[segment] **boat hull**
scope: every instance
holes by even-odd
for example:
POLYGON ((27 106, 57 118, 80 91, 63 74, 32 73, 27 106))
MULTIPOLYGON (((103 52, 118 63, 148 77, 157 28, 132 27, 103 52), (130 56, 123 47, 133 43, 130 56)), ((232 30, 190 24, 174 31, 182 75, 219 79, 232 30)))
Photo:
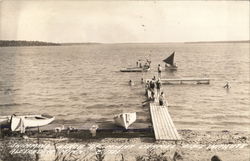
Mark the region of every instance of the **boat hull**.
POLYGON ((170 66, 165 68, 167 70, 177 70, 179 68, 174 66, 170 66))
POLYGON ((136 112, 132 113, 123 113, 118 115, 114 117, 115 124, 119 126, 124 127, 126 129, 133 123, 136 121, 136 112))
POLYGON ((54 117, 47 115, 30 115, 26 116, 12 116, 11 121, 11 130, 14 131, 21 131, 22 129, 35 127, 39 127, 44 126, 50 124, 53 120, 54 122, 55 117, 54 117))
POLYGON ((5 127, 10 124, 10 116, 1 116, 0 119, 0 127, 5 127))

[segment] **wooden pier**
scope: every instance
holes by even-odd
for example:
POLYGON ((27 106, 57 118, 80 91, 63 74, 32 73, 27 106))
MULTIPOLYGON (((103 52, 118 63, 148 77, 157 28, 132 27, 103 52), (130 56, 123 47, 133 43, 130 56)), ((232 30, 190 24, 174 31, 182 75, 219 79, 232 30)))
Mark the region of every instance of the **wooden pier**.
POLYGON ((203 84, 210 84, 210 79, 208 78, 181 78, 179 79, 161 79, 162 84, 183 84, 188 83, 203 84))
MULTIPOLYGON (((176 141, 181 140, 181 138, 178 133, 170 115, 168 111, 168 109, 167 104, 162 106, 160 104, 159 106, 159 101, 157 93, 155 96, 156 96, 154 100, 150 104, 149 102, 151 118, 153 126, 154 133, 156 141, 176 141)), ((150 100, 152 98, 150 90, 147 90, 147 96, 150 100)), ((166 100, 165 102, 167 102, 166 100)))
POLYGON ((150 108, 151 118, 152 120, 155 137, 155 138, 157 141, 161 141, 165 140, 168 141, 176 141, 181 140, 181 139, 177 131, 169 114, 168 109, 166 106, 162 106, 158 105, 155 103, 150 103, 150 108))
MULTIPOLYGON (((195 84, 210 84, 210 80, 212 79, 209 78, 179 78, 175 79, 161 79, 162 84, 186 84, 190 83, 195 84)), ((147 81, 151 80, 149 79, 145 80, 147 81)))

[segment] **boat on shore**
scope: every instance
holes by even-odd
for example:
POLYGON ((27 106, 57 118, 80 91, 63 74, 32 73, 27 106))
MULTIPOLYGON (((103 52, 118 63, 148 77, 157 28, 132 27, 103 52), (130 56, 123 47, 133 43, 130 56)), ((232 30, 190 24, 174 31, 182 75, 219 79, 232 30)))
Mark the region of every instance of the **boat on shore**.
POLYGON ((114 119, 116 125, 123 127, 126 129, 128 129, 128 127, 136 121, 136 112, 132 112, 134 113, 122 113, 115 116, 114 119))
POLYGON ((163 62, 167 63, 165 64, 165 68, 167 69, 174 70, 177 70, 178 67, 177 66, 175 62, 174 64, 174 58, 175 52, 173 52, 170 56, 163 60, 163 62))
POLYGON ((54 122, 55 117, 54 116, 46 115, 42 114, 44 115, 32 115, 18 116, 12 115, 10 119, 10 125, 11 131, 18 131, 25 132, 26 127, 27 128, 31 128, 44 126, 50 124, 53 120, 54 122))
POLYGON ((10 124, 10 120, 11 116, 0 116, 0 126, 1 128, 4 127, 8 126, 10 124))

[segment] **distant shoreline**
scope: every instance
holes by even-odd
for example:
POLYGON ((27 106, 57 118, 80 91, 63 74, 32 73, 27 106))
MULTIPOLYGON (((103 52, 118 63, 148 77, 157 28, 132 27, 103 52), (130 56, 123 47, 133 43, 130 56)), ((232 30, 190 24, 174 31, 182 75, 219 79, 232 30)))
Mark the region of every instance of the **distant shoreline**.
POLYGON ((250 43, 250 40, 243 40, 241 41, 207 41, 193 42, 183 42, 189 44, 192 43, 190 44, 195 43, 250 43))
POLYGON ((131 42, 119 43, 99 43, 95 42, 77 43, 56 43, 50 42, 34 41, 16 40, 0 40, 0 47, 14 47, 31 46, 65 46, 82 45, 93 45, 110 44, 184 44, 198 44, 215 43, 250 43, 250 40, 234 41, 207 41, 189 42, 154 42, 156 43, 150 42, 151 43, 147 42, 143 43, 144 42, 136 43, 131 42))
POLYGON ((60 44, 56 43, 47 42, 35 41, 25 41, 21 40, 23 41, 7 40, 0 40, 0 47, 14 47, 29 46, 60 46, 60 44))

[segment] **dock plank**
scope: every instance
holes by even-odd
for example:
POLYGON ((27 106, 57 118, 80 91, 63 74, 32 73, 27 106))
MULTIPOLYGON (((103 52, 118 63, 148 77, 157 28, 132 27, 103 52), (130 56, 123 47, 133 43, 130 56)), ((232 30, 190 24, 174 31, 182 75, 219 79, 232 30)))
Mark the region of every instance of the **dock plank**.
POLYGON ((164 118, 160 115, 162 114, 157 106, 154 106, 155 110, 154 109, 156 116, 157 122, 159 126, 158 125, 159 129, 159 134, 160 138, 165 138, 163 137, 168 136, 168 132, 167 132, 165 127, 164 129, 164 123, 162 118, 164 118))
POLYGON ((160 124, 161 128, 162 136, 161 138, 165 138, 165 139, 167 138, 171 138, 172 136, 170 132, 170 131, 167 130, 169 127, 166 126, 166 122, 164 114, 161 109, 162 108, 164 108, 164 106, 157 106, 155 107, 157 112, 158 112, 158 117, 159 115, 158 119, 160 120, 160 124))
MULTIPOLYGON (((169 123, 167 116, 163 111, 167 111, 164 109, 161 110, 162 119, 165 124, 162 126, 165 126, 165 131, 167 131, 167 135, 169 139, 173 140, 174 139, 172 131, 172 128, 169 123), (167 130, 168 129, 170 130, 167 130)), ((158 108, 160 109, 161 108, 168 108, 165 106, 159 106, 158 108)))
MULTIPOLYGON (((171 138, 173 141, 176 137, 177 139, 181 137, 177 137, 179 136, 176 129, 170 116, 167 109, 162 111, 165 117, 164 118, 165 120, 170 133, 171 133, 170 136, 171 134, 171 138)), ((168 107, 163 107, 166 108, 168 107)))
POLYGON ((160 106, 154 103, 150 103, 150 110, 152 122, 156 140, 167 140, 176 141, 181 139, 176 129, 170 116, 168 112, 168 108, 165 106, 160 106))
MULTIPOLYGON (((156 117, 155 114, 154 110, 151 108, 152 105, 150 104, 150 110, 152 123, 154 127, 155 128, 159 129, 158 128, 157 120, 156 119, 152 119, 156 117)), ((159 134, 157 130, 154 130, 154 132, 156 140, 161 137, 158 136, 160 135, 159 134)))
POLYGON ((172 136, 170 131, 169 128, 168 124, 165 123, 167 123, 165 119, 164 113, 163 113, 161 108, 165 108, 162 106, 157 106, 155 107, 158 112, 158 120, 160 120, 160 123, 161 127, 160 132, 162 133, 162 137, 161 138, 165 140, 168 139, 172 140, 172 136))
POLYGON ((163 111, 169 119, 167 119, 169 123, 169 124, 171 127, 171 129, 174 136, 175 134, 175 137, 179 140, 181 140, 181 138, 177 131, 177 130, 174 124, 168 111, 169 110, 164 110, 166 111, 163 111))

